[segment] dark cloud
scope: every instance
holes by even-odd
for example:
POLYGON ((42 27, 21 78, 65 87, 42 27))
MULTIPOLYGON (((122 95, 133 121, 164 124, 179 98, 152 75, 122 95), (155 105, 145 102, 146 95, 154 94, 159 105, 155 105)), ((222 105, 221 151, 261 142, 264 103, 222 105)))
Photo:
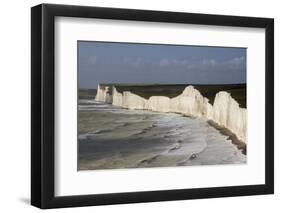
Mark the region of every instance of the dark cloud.
POLYGON ((246 83, 246 49, 242 48, 228 48, 206 47, 183 46, 163 45, 128 44, 118 43, 88 42, 81 42, 78 53, 79 77, 79 87, 84 88, 96 88, 98 83, 158 83, 181 84, 195 83, 210 84, 246 83))

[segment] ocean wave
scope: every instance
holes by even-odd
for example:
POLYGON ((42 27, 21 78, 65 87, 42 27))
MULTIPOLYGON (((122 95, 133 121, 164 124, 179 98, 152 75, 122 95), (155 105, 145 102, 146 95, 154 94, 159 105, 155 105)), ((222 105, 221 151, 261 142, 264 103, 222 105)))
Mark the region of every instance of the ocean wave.
POLYGON ((100 129, 102 130, 97 130, 92 133, 95 134, 97 135, 98 134, 108 133, 113 131, 113 129, 100 129))
POLYGON ((89 133, 85 133, 83 134, 79 133, 78 135, 78 139, 81 140, 85 140, 93 136, 93 134, 89 133))
POLYGON ((156 126, 153 125, 151 125, 142 129, 138 132, 132 135, 132 136, 141 135, 146 133, 150 131, 150 130, 156 126))
POLYGON ((83 104, 78 106, 81 108, 94 108, 92 109, 99 108, 109 108, 109 106, 107 105, 103 105, 89 104, 83 104))
POLYGON ((93 132, 85 133, 81 134, 80 132, 78 135, 78 139, 81 140, 85 140, 95 136, 96 135, 100 135, 105 133, 109 133, 113 131, 113 129, 99 129, 101 130, 97 130, 93 132))
POLYGON ((152 157, 141 160, 139 163, 137 163, 136 167, 140 167, 144 165, 142 164, 150 164, 157 160, 157 158, 161 155, 156 155, 152 156, 152 157))
POLYGON ((181 148, 182 146, 181 145, 182 141, 180 140, 179 142, 175 143, 175 145, 171 148, 168 150, 168 153, 172 152, 181 148))
POLYGON ((104 103, 98 102, 93 99, 79 99, 78 104, 93 104, 100 105, 98 104, 104 105, 104 103))
POLYGON ((117 109, 111 108, 107 106, 103 106, 89 105, 79 105, 78 108, 79 111, 93 111, 93 112, 95 111, 104 112, 114 113, 119 110, 117 109))

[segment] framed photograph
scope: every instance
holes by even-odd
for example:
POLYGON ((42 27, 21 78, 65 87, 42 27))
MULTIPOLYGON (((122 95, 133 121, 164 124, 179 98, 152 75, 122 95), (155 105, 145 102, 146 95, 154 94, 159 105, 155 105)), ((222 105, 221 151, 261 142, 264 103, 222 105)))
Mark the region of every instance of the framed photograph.
POLYGON ((268 194, 273 194, 274 188, 274 20, 269 18, 246 17, 109 8, 43 4, 31 8, 31 58, 32 120, 31 161, 31 204, 40 208, 52 208, 129 203, 268 194))

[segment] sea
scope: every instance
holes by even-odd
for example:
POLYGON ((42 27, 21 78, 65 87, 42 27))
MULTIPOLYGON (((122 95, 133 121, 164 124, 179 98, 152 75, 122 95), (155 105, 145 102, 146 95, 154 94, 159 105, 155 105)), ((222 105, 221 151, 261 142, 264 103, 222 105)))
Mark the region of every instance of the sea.
POLYGON ((78 170, 124 169, 135 168, 169 167, 236 164, 245 164, 247 159, 245 155, 236 147, 228 137, 222 134, 208 123, 205 119, 189 117, 174 113, 164 113, 141 110, 130 110, 114 106, 110 104, 100 103, 90 99, 80 99, 78 106, 78 170))

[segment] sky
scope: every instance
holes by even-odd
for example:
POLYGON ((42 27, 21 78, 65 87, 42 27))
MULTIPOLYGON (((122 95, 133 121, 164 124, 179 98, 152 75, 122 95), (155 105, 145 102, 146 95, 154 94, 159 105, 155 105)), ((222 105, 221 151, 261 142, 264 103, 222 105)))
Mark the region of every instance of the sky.
POLYGON ((246 48, 217 47, 198 46, 176 45, 154 44, 122 43, 83 41, 78 41, 78 66, 79 88, 97 88, 98 83, 119 83, 172 84, 219 84, 246 83, 246 48))

